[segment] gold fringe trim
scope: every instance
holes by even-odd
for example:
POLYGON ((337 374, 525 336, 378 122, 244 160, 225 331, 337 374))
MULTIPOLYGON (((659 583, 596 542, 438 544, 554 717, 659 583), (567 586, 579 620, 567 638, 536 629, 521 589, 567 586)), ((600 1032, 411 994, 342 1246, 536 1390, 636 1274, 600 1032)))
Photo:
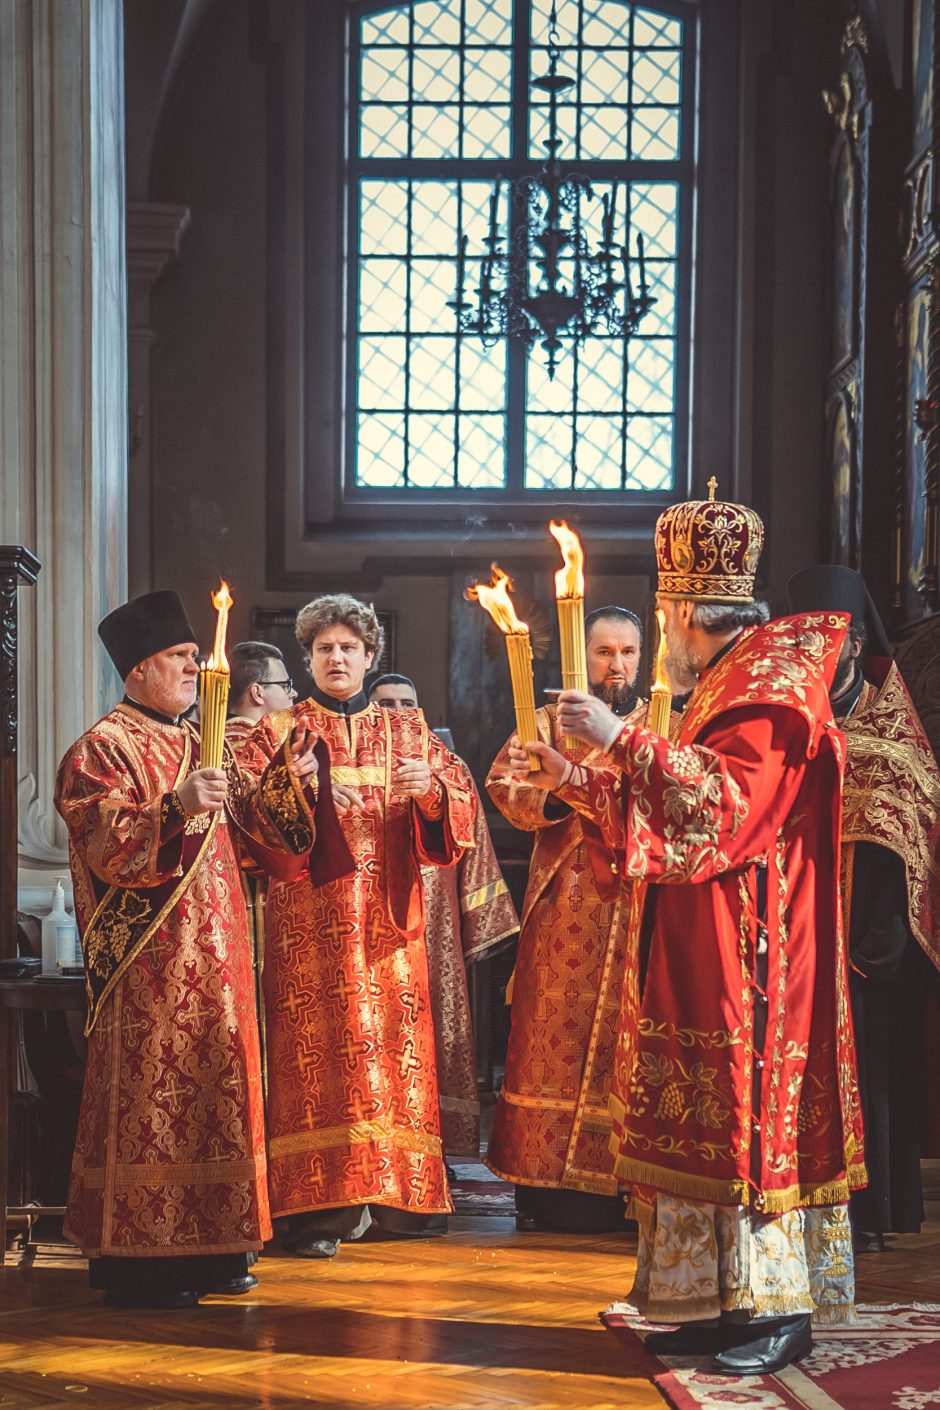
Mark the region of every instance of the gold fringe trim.
POLYGON ((852 1180, 848 1178, 817 1185, 795 1185, 777 1190, 756 1190, 744 1179, 722 1180, 690 1175, 618 1155, 615 1161, 615 1175, 624 1185, 631 1186, 638 1184, 703 1203, 739 1206, 760 1214, 779 1215, 796 1208, 843 1204, 848 1202, 852 1180))

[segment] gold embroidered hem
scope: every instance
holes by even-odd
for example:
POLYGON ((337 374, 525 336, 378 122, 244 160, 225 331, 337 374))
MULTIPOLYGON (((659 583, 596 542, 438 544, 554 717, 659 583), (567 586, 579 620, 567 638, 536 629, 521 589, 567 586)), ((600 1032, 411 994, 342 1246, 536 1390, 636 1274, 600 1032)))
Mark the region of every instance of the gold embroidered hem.
POLYGON ((854 1318, 854 1262, 847 1204, 839 1204, 813 1210, 797 1209, 780 1216, 757 1216, 741 1208, 729 1208, 657 1194, 652 1203, 634 1198, 627 1213, 639 1223, 636 1280, 627 1300, 651 1321, 683 1323, 713 1318, 722 1313, 747 1312, 754 1318, 809 1313, 817 1323, 846 1323, 854 1318))
MULTIPOLYGON (((853 1189, 862 1188, 868 1183, 864 1166, 850 1166, 845 1180, 825 1183, 794 1185, 784 1189, 757 1191, 745 1180, 721 1180, 678 1172, 669 1168, 631 1159, 620 1154, 616 1161, 616 1172, 621 1184, 634 1189, 641 1187, 662 1191, 679 1197, 726 1206, 742 1206, 762 1215, 780 1215, 795 1209, 846 1203, 853 1189)), ((612 1149, 617 1148, 618 1136, 612 1137, 612 1149)))

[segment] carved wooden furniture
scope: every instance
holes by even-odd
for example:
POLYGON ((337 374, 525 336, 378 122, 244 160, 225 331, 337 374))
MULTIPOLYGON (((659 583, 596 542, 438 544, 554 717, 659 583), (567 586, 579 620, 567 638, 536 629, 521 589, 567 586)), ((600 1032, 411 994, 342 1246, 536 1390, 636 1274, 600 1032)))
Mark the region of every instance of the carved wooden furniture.
MULTIPOLYGON (((0 958, 11 958, 16 951, 18 856, 17 759, 18 711, 17 595, 20 585, 34 585, 41 566, 39 560, 22 545, 0 545, 0 958)), ((10 1071, 10 1024, 4 995, 0 993, 0 1255, 5 1254, 10 1071)), ((5 991, 22 986, 1 984, 0 989, 5 991)))

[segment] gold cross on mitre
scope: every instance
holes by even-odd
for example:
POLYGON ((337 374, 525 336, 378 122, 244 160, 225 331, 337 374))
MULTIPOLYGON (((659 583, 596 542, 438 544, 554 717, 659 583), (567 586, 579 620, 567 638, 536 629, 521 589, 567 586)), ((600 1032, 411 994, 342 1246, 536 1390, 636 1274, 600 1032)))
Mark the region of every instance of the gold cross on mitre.
POLYGON ((713 474, 707 482, 707 488, 709 492, 709 502, 714 502, 718 483, 716 478, 713 474))

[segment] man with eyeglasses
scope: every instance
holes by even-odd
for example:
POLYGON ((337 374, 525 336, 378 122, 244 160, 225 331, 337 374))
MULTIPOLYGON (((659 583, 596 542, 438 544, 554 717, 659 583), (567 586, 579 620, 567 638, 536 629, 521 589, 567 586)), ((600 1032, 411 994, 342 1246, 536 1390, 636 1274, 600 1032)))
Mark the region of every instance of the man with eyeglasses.
POLYGON ((298 696, 280 650, 268 643, 247 641, 236 645, 228 650, 231 678, 226 736, 236 750, 247 735, 265 715, 289 709, 298 696))

